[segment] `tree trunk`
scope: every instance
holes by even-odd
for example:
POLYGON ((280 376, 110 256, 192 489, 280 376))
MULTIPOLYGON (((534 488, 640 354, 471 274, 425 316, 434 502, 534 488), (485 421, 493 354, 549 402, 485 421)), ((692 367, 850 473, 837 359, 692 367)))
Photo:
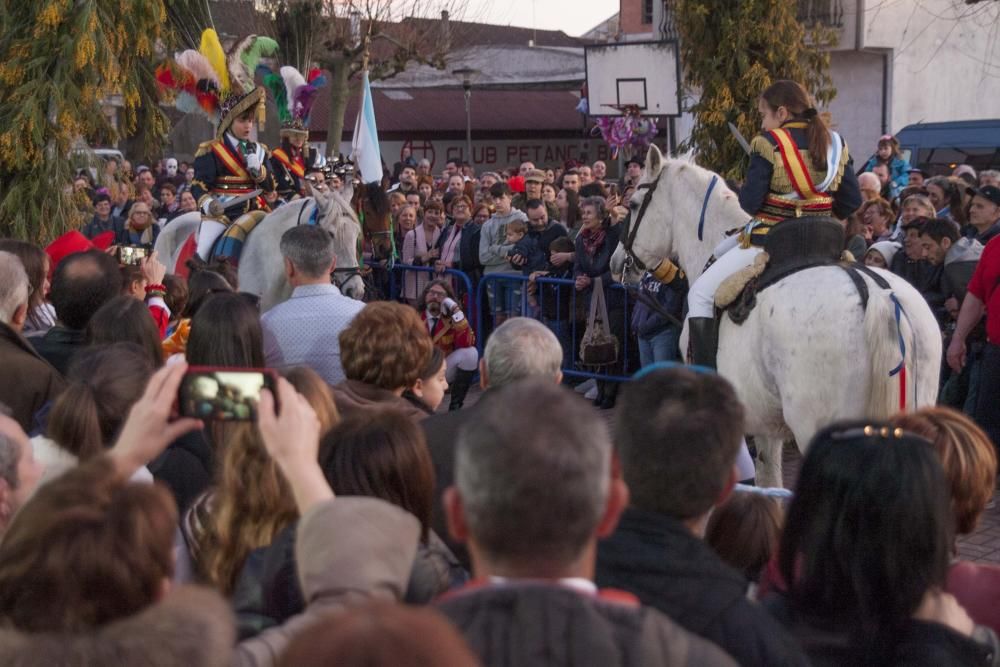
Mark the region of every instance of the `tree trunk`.
POLYGON ((323 64, 331 73, 329 85, 330 97, 330 104, 327 128, 327 156, 335 158, 339 154, 344 125, 344 117, 350 93, 349 78, 351 61, 341 57, 326 59, 323 64))

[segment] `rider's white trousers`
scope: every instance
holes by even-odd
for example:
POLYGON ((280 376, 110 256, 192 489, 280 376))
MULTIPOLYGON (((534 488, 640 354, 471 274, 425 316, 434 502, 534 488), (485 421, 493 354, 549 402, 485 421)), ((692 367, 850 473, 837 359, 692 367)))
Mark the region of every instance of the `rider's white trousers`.
POLYGON ((716 248, 716 253, 725 252, 721 256, 717 254, 718 259, 691 285, 688 296, 688 317, 714 318, 714 301, 715 293, 726 278, 738 271, 753 264, 756 257, 763 248, 752 246, 748 248, 732 247, 726 252, 725 245, 736 245, 736 235, 725 241, 716 248))

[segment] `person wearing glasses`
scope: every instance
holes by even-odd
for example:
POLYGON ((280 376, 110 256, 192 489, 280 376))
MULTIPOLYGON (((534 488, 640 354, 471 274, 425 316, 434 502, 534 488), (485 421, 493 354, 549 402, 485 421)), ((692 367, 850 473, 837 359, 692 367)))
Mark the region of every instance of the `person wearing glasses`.
POLYGON ((139 245, 152 247, 160 233, 160 227, 156 225, 149 205, 141 201, 136 201, 130 209, 126 220, 115 225, 115 245, 139 245))

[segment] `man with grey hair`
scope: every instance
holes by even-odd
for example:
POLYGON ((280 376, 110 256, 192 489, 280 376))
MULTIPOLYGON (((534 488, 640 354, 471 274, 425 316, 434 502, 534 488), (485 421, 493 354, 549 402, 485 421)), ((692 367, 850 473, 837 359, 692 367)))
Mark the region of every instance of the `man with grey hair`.
POLYGON ((9 416, 10 409, 0 402, 0 538, 2 538, 13 516, 30 497, 36 488, 45 469, 34 457, 32 446, 25 432, 14 419, 9 416))
POLYGON ((0 402, 6 403, 9 407, 13 418, 24 431, 32 431, 35 414, 60 393, 64 386, 63 380, 55 368, 45 361, 21 333, 28 314, 30 289, 29 280, 21 260, 12 253, 0 251, 0 366, 2 370, 0 386, 0 402))
MULTIPOLYGON (((536 320, 516 316, 504 322, 488 338, 482 358, 479 363, 480 387, 489 395, 499 388, 527 378, 540 378, 557 386, 562 380, 561 364, 563 357, 562 348, 552 331, 536 320)), ((448 539, 441 499, 441 493, 453 483, 455 451, 459 430, 466 424, 479 422, 479 403, 461 410, 431 416, 421 422, 424 430, 435 471, 436 487, 432 516, 432 526, 437 534, 445 540, 465 566, 469 565, 468 555, 463 544, 448 539)))
POLYGON ((282 368, 305 365, 313 369, 330 385, 338 384, 345 379, 340 356, 339 335, 363 308, 364 304, 341 294, 337 286, 331 284, 331 274, 335 267, 336 259, 333 239, 326 230, 314 225, 299 225, 283 233, 280 243, 280 251, 283 257, 287 281, 294 288, 290 298, 269 310, 261 318, 264 340, 265 359, 269 367, 282 368))
POLYGON ((1000 187, 1000 171, 994 170, 984 170, 979 173, 979 187, 982 188, 989 186, 996 187, 1000 187))
POLYGON ((503 664, 560 666, 581 664, 610 665, 735 665, 721 649, 687 632, 660 613, 618 593, 600 592, 593 582, 597 540, 612 533, 629 496, 624 480, 612 470, 612 445, 606 424, 599 414, 570 391, 540 377, 510 384, 486 396, 477 422, 466 424, 460 432, 456 456, 456 485, 446 491, 444 501, 450 530, 455 538, 467 542, 477 583, 450 593, 437 604, 487 666, 503 664))

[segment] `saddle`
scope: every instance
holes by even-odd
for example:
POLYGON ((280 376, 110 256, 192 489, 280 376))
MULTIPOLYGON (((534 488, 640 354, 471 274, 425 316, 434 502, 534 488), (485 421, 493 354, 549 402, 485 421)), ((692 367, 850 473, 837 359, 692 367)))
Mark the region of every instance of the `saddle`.
POLYGON ((835 219, 827 217, 805 217, 787 220, 777 225, 765 236, 763 253, 758 256, 753 265, 732 275, 722 283, 715 297, 716 305, 727 313, 733 322, 739 324, 745 321, 755 306, 757 294, 768 287, 789 276, 807 268, 838 264, 842 259, 844 244, 844 233, 842 225, 835 219))

